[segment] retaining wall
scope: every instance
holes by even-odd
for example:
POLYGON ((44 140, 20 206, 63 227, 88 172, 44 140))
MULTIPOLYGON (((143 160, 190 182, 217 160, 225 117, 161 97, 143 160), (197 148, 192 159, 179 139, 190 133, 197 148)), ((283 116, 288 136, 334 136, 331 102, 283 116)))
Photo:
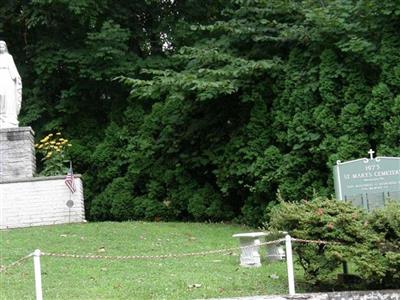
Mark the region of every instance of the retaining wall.
POLYGON ((79 175, 75 175, 76 192, 71 194, 64 182, 65 176, 41 177, 34 177, 0 181, 0 229, 46 225, 81 222, 85 221, 84 207, 83 188, 81 179, 79 175), (68 200, 73 200, 73 205, 70 209, 67 205, 68 200))

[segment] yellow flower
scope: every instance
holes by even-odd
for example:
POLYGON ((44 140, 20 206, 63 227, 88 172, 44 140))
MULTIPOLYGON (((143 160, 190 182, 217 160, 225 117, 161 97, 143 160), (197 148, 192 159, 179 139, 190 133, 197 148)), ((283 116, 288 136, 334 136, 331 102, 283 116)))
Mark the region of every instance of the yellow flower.
POLYGON ((43 143, 47 142, 49 138, 47 137, 44 138, 39 142, 43 143))
POLYGON ((57 132, 56 135, 60 136, 61 134, 61 132, 57 132))
POLYGON ((68 144, 69 147, 73 146, 71 145, 73 144, 68 144))
POLYGON ((38 147, 38 149, 41 149, 43 146, 43 144, 40 144, 38 147))
POLYGON ((61 149, 57 148, 56 150, 57 152, 61 152, 61 149))
POLYGON ((62 144, 59 142, 54 143, 57 145, 58 145, 62 144))
POLYGON ((52 152, 48 152, 46 156, 46 158, 50 158, 52 154, 52 152))
POLYGON ((55 141, 51 141, 50 144, 54 145, 56 142, 55 141))
POLYGON ((48 137, 52 137, 54 135, 52 133, 48 135, 48 137))

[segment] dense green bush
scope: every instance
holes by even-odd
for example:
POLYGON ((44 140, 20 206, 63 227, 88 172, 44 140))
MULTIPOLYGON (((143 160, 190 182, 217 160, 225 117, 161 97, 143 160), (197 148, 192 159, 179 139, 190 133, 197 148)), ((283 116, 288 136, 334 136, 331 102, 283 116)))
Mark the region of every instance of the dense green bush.
POLYGON ((117 220, 126 220, 132 218, 133 214, 133 204, 131 192, 131 184, 124 178, 120 177, 115 179, 102 193, 98 195, 91 208, 92 213, 92 217, 96 220, 104 220, 108 219, 117 220))
POLYGON ((281 202, 268 212, 270 217, 269 228, 273 230, 286 230, 294 237, 301 239, 328 241, 328 244, 294 243, 293 247, 298 256, 299 263, 304 268, 306 276, 312 284, 317 284, 325 283, 337 270, 343 262, 351 262, 355 267, 357 272, 362 279, 365 287, 377 287, 396 288, 400 287, 399 274, 399 223, 400 205, 390 205, 385 208, 369 214, 353 206, 349 203, 321 197, 316 197, 309 201, 302 201, 297 203, 281 202))

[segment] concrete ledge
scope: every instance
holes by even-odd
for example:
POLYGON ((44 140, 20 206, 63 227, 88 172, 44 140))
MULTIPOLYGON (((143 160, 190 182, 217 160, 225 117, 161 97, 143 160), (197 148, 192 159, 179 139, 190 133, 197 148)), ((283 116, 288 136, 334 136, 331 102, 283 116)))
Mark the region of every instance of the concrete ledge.
POLYGON ((34 133, 33 129, 29 126, 25 127, 21 127, 9 128, 4 128, 0 129, 0 133, 15 132, 23 132, 27 131, 31 133, 31 135, 34 135, 34 133))
MULTIPOLYGON (((319 293, 315 293, 297 294, 292 296, 286 295, 257 296, 242 297, 228 298, 218 298, 218 300, 289 300, 287 299, 298 300, 302 299, 307 300, 400 300, 400 289, 393 290, 387 290, 365 291, 347 291, 339 292, 319 293)), ((213 299, 216 300, 217 298, 213 299)))
MULTIPOLYGON (((17 178, 0 180, 0 184, 7 183, 13 183, 28 182, 43 181, 60 180, 60 179, 64 180, 66 176, 67 175, 63 175, 59 176, 52 176, 42 177, 44 176, 38 177, 31 177, 17 178)), ((83 177, 79 174, 74 174, 74 177, 76 178, 80 178, 83 177)))

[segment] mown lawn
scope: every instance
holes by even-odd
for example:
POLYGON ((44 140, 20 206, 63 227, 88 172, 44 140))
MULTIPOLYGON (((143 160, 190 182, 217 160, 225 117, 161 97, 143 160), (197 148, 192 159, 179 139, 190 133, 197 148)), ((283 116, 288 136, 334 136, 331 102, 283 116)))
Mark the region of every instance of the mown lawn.
MULTIPOLYGON (((230 253, 178 258, 137 260, 93 260, 41 256, 43 293, 45 299, 188 299, 269 294, 287 294, 286 262, 269 263, 264 260, 261 268, 239 268, 239 250, 230 253)), ((96 223, 60 225, 0 231, 1 264, 6 266, 36 249, 47 252, 91 255, 89 254, 114 256, 121 255, 145 255, 174 254, 204 251, 238 246, 238 241, 230 236, 235 233, 252 230, 235 225, 192 223, 104 222, 96 223)), ((0 274, 0 299, 34 299, 34 282, 32 257, 28 260, 0 274)), ((297 270, 296 279, 302 276, 297 270)), ((261 254, 266 255, 263 248, 261 254)))

